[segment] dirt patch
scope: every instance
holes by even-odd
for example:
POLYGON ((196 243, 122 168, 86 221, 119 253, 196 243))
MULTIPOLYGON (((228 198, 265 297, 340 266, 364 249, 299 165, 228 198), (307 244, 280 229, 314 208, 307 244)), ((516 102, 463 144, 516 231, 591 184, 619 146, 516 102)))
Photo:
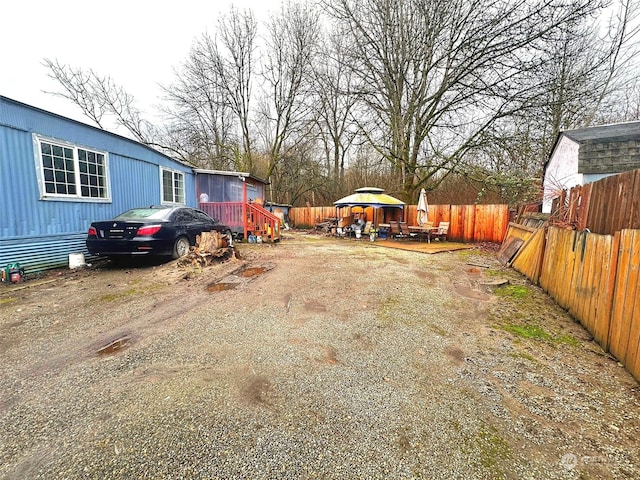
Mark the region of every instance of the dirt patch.
POLYGON ((407 250, 425 253, 432 254, 462 250, 466 250, 472 247, 468 244, 446 241, 442 242, 438 241, 428 242, 409 239, 403 240, 379 240, 373 243, 374 245, 387 248, 394 248, 403 250, 407 250))
POLYGON ((246 379, 241 389, 241 397, 247 402, 252 405, 270 405, 267 398, 269 393, 272 388, 272 384, 266 376, 258 375, 253 375, 246 379))
POLYGON ((593 341, 590 335, 539 289, 497 262, 493 245, 434 255, 295 232, 286 234, 279 245, 239 245, 242 255, 207 268, 179 268, 175 262, 118 268, 105 264, 86 270, 53 272, 21 289, 1 291, 0 327, 0 360, 4 368, 0 383, 0 478, 315 478, 529 478, 534 479, 639 478, 640 394, 637 382, 593 341), (211 285, 236 284, 234 289, 211 292, 211 285))

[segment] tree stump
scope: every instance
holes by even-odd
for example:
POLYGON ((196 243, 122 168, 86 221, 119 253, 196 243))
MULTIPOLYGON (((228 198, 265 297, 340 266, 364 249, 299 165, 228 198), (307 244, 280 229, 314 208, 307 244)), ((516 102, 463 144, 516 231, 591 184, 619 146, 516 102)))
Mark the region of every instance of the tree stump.
POLYGON ((182 267, 191 266, 208 266, 221 259, 235 257, 235 250, 229 246, 229 240, 226 235, 221 234, 215 230, 210 232, 204 232, 196 237, 196 245, 192 247, 189 253, 178 260, 178 265, 182 267))

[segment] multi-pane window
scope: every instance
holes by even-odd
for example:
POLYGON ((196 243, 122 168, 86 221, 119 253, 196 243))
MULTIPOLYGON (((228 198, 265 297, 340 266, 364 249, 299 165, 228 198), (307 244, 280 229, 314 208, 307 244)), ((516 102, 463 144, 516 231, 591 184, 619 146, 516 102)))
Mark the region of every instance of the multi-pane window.
POLYGON ((184 173, 161 168, 162 186, 162 199, 163 203, 181 204, 185 204, 185 190, 184 173))
POLYGON ((70 197, 101 200, 109 198, 108 184, 107 158, 105 153, 90 150, 66 144, 59 144, 42 139, 38 139, 41 166, 42 170, 42 183, 44 196, 55 197, 70 197))
POLYGON ((78 149, 81 192, 82 197, 101 198, 105 198, 107 194, 106 183, 106 166, 105 155, 101 153, 86 150, 82 149, 78 149))
POLYGON ((57 145, 41 142, 41 155, 44 178, 45 192, 49 194, 72 195, 76 196, 76 185, 74 159, 74 154, 73 149, 57 145))

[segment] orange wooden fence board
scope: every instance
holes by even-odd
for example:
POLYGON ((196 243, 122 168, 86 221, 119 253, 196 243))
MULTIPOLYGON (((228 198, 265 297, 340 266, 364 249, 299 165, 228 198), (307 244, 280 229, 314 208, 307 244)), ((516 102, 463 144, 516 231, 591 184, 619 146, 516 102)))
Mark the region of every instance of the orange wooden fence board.
POLYGON ((603 273, 603 263, 609 263, 610 254, 606 252, 604 243, 600 240, 603 236, 597 235, 588 234, 586 239, 587 245, 585 251, 585 257, 583 261, 585 268, 583 273, 584 277, 585 292, 588 296, 579 309, 583 324, 591 333, 597 330, 598 315, 597 308, 598 303, 601 296, 606 296, 607 278, 603 273))
POLYGON ((545 251, 539 283, 542 289, 548 293, 550 293, 550 285, 553 277, 549 273, 551 270, 551 264, 553 260, 554 245, 555 239, 555 232, 558 230, 554 228, 549 228, 545 245, 545 251))
POLYGON ((588 314, 586 308, 595 292, 591 290, 592 286, 589 283, 589 259, 593 252, 593 242, 587 242, 588 232, 573 232, 572 239, 573 244, 572 249, 573 262, 572 269, 572 276, 567 292, 566 303, 570 312, 575 318, 579 319, 586 328, 589 328, 588 314))
POLYGON ((633 192, 631 196, 631 200, 630 205, 628 222, 624 227, 631 229, 635 229, 640 228, 640 169, 635 171, 633 192))
POLYGON ((609 270, 606 291, 606 296, 603 296, 602 303, 600 311, 603 319, 599 321, 595 332, 593 332, 595 338, 606 351, 610 351, 610 330, 614 301, 615 285, 618 274, 619 250, 621 235, 619 231, 613 236, 603 236, 609 240, 610 260, 608 266, 609 270))
POLYGON ((638 285, 640 262, 640 230, 622 230, 621 235, 621 240, 619 264, 619 275, 616 284, 615 302, 611 325, 611 341, 610 350, 624 365, 635 364, 635 358, 637 347, 637 338, 630 336, 635 332, 638 336, 638 319, 633 318, 640 315, 640 311, 635 310, 637 295, 639 294, 638 285))
POLYGON ((546 229, 540 228, 530 235, 512 261, 511 266, 515 269, 529 278, 535 283, 538 283, 542 262, 542 257, 544 253, 545 239, 546 229))
POLYGON ((618 256, 618 274, 615 286, 614 301, 610 327, 610 352, 619 359, 624 358, 626 346, 628 339, 624 336, 628 334, 628 330, 625 319, 628 308, 625 301, 630 289, 629 280, 632 275, 631 268, 631 246, 632 236, 628 232, 622 231, 618 256))
MULTIPOLYGON (((636 281, 636 285, 635 292, 632 298, 628 299, 631 304, 632 302, 632 313, 629 319, 630 324, 627 344, 624 358, 621 362, 630 369, 635 368, 636 361, 638 354, 638 346, 640 339, 640 282, 636 281)), ((640 372, 632 371, 632 372, 636 378, 640 378, 640 372)))
POLYGON ((624 346, 624 356, 620 359, 624 365, 634 365, 637 351, 637 339, 640 334, 640 306, 638 300, 640 293, 639 283, 640 279, 640 230, 623 230, 623 234, 630 232, 632 237, 631 246, 629 272, 629 277, 627 287, 627 295, 625 299, 626 306, 624 319, 625 323, 622 331, 621 346, 624 346), (626 342, 624 338, 626 332, 626 342))

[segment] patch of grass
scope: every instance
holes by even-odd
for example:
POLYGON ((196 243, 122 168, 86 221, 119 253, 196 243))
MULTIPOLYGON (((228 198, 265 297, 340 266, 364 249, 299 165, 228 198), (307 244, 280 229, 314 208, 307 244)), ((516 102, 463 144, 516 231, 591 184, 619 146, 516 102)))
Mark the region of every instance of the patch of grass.
POLYGON ((457 252, 460 258, 464 259, 468 259, 470 257, 478 254, 478 252, 473 250, 474 249, 468 249, 466 250, 461 250, 457 252))
POLYGON ((527 287, 520 285, 504 285, 506 286, 498 287, 495 291, 496 295, 504 298, 523 299, 530 297, 530 292, 527 287))
POLYGON ((413 300, 405 295, 403 291, 398 291, 395 295, 387 297, 379 304, 376 313, 377 318, 381 326, 388 326, 397 324, 401 324, 409 326, 414 325, 424 324, 428 319, 413 300))
POLYGON ((501 466, 508 464, 513 456, 512 449, 506 440, 502 438, 496 428, 492 426, 483 425, 473 437, 465 439, 463 450, 466 454, 473 456, 472 463, 483 467, 488 470, 492 479, 502 479, 507 478, 506 473, 501 466))
POLYGON ((541 340, 546 341, 551 340, 552 336, 541 327, 537 325, 505 325, 500 328, 513 334, 519 337, 526 339, 530 339, 541 340))
MULTIPOLYGON (((511 449, 509 445, 498 433, 495 427, 491 426, 488 428, 482 428, 477 435, 477 445, 480 449, 480 462, 483 466, 488 468, 495 467, 499 460, 508 460, 512 455, 511 449)), ((504 476, 504 472, 494 472, 498 473, 504 476)))
POLYGON ((388 297, 382 301, 378 307, 377 316, 383 326, 387 326, 391 324, 395 316, 394 311, 398 308, 399 302, 398 298, 392 297, 388 297))
POLYGON ((557 337, 556 336, 555 343, 562 344, 574 347, 578 346, 581 344, 580 340, 570 335, 566 334, 562 334, 557 337))
POLYGON ((107 294, 102 296, 98 299, 101 302, 110 302, 124 299, 141 292, 134 288, 130 288, 125 291, 107 294))
POLYGON ((17 300, 13 297, 8 297, 6 298, 0 298, 0 305, 7 305, 17 300))
POLYGON ((504 298, 523 299, 530 298, 531 294, 530 290, 526 286, 520 285, 507 285, 502 287, 498 287, 495 291, 495 294, 499 296, 504 298))
POLYGON ((518 325, 514 324, 500 325, 498 328, 511 333, 520 338, 547 342, 556 345, 578 346, 581 342, 571 335, 565 334, 555 335, 544 330, 541 326, 533 324, 518 325))
POLYGON ((506 271, 497 270, 488 268, 488 269, 481 270, 485 276, 494 278, 495 277, 504 277, 508 274, 504 272, 506 271))
POLYGON ((522 352, 518 352, 516 353, 512 353, 508 354, 513 358, 517 358, 515 359, 521 358, 525 359, 533 363, 537 363, 537 360, 532 355, 522 352))

